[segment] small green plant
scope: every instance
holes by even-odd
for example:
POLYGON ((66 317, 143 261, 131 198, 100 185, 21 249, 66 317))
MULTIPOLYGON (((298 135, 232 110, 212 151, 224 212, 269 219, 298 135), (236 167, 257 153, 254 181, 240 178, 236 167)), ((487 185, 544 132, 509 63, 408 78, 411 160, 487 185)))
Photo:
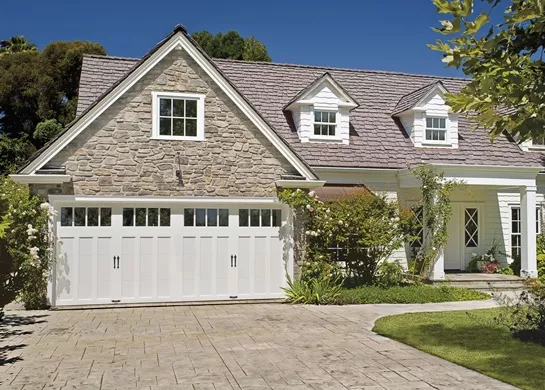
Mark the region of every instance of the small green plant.
POLYGON ((499 316, 495 317, 496 322, 507 327, 513 336, 523 341, 531 341, 539 343, 545 346, 545 286, 538 282, 536 282, 529 291, 524 291, 516 298, 504 296, 499 297, 500 304, 503 306, 499 316))
POLYGON ((502 268, 499 273, 505 275, 515 275, 513 269, 509 266, 502 268))
POLYGON ((374 282, 374 285, 384 288, 394 286, 399 286, 407 283, 405 276, 405 269, 401 264, 399 260, 396 260, 392 262, 387 261, 383 261, 378 267, 374 282))
POLYGON ((502 267, 499 260, 501 256, 507 256, 507 254, 501 251, 500 244, 495 238, 492 245, 485 254, 479 255, 475 253, 472 254, 472 257, 466 268, 468 272, 495 273, 501 272, 502 267))
POLYGON ((340 295, 342 290, 342 283, 341 276, 327 277, 317 278, 309 280, 305 280, 299 276, 294 280, 287 274, 287 279, 288 287, 283 288, 287 301, 293 304, 313 304, 317 305, 330 304, 334 303, 340 295))

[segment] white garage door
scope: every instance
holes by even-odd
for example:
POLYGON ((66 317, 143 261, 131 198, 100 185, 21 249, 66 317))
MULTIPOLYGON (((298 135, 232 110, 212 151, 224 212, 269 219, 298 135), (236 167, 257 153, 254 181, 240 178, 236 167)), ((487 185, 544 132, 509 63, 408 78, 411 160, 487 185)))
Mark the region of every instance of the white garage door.
POLYGON ((107 304, 120 303, 252 299, 278 298, 284 296, 281 287, 285 285, 285 275, 289 268, 290 251, 284 243, 283 235, 287 230, 286 224, 287 210, 278 204, 257 205, 200 204, 174 205, 132 204, 114 205, 71 203, 56 204, 58 212, 57 233, 60 240, 53 293, 55 305, 107 304))

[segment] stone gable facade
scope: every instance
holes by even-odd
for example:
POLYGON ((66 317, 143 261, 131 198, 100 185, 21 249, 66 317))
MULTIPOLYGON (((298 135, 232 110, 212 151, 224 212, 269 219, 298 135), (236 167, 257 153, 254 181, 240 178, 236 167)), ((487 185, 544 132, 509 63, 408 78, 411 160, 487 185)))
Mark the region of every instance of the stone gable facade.
POLYGON ((34 191, 39 192, 86 195, 123 196, 223 196, 260 197, 273 196, 275 192, 275 182, 284 174, 292 174, 296 172, 289 163, 184 50, 174 50, 150 71, 48 163, 56 165, 64 165, 68 174, 74 179, 70 184, 56 187, 35 186, 34 191), (205 105, 205 141, 157 140, 152 138, 152 92, 181 92, 206 94, 205 105), (179 152, 184 186, 178 186, 177 172, 179 152))

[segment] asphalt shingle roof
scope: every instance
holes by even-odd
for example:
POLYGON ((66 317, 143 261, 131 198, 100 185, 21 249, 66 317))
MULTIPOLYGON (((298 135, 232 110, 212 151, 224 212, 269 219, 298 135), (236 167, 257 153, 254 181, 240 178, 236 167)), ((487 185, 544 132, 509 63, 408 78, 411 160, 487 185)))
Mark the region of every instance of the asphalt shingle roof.
POLYGON ((440 81, 438 81, 423 87, 404 96, 400 99, 393 112, 392 115, 396 115, 414 107, 417 104, 429 93, 437 86, 440 85, 444 87, 440 81))
MULTIPOLYGON (((504 136, 498 137, 491 144, 486 129, 473 130, 467 120, 461 115, 459 121, 459 149, 433 148, 415 148, 399 121, 392 117, 392 112, 399 112, 399 105, 414 104, 413 100, 426 93, 440 81, 447 90, 454 93, 460 90, 469 80, 460 78, 444 78, 433 76, 374 71, 269 63, 236 61, 215 59, 215 64, 275 129, 309 165, 316 167, 324 166, 370 168, 402 168, 421 163, 511 166, 540 166, 545 164, 540 153, 523 152, 514 141, 504 136), (361 105, 350 112, 351 127, 350 144, 301 143, 295 130, 283 111, 283 107, 298 93, 327 72, 361 105)), ((78 113, 82 112, 120 77, 137 63, 139 59, 97 56, 84 56, 78 113)))

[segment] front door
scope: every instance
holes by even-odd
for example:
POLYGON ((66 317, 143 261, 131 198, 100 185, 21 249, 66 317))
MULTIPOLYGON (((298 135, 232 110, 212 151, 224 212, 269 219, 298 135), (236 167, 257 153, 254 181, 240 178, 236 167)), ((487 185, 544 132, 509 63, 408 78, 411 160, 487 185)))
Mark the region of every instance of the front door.
POLYGON ((464 270, 473 253, 479 253, 481 239, 480 238, 481 223, 480 218, 480 206, 477 204, 470 204, 452 203, 452 216, 448 224, 448 228, 449 238, 445 250, 445 270, 464 270))
POLYGON ((445 251, 445 270, 459 270, 462 268, 461 263, 462 262, 461 239, 462 226, 461 221, 461 205, 452 203, 452 215, 447 225, 447 229, 449 236, 445 251))

